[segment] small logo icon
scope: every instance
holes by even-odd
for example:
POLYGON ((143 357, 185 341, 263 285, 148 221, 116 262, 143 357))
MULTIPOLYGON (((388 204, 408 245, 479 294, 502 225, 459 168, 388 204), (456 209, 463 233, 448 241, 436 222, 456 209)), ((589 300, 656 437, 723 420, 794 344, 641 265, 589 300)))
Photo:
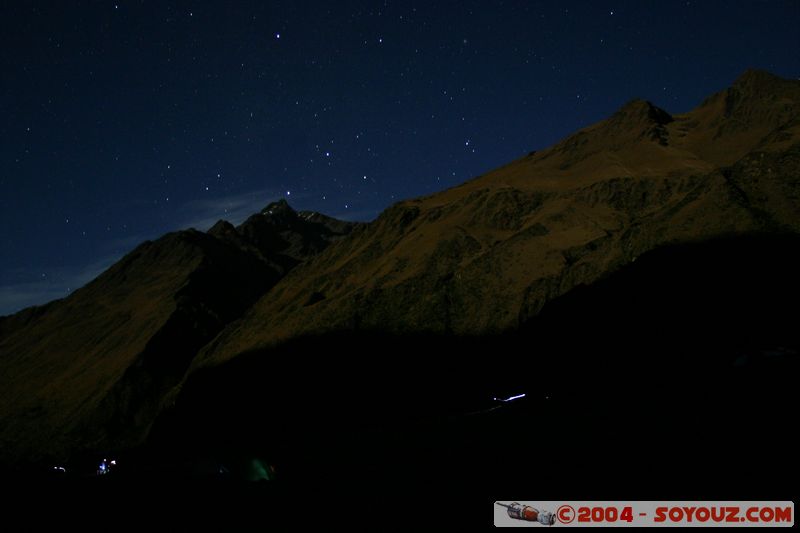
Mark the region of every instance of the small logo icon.
POLYGON ((543 525, 553 525, 556 519, 555 515, 549 511, 541 511, 533 507, 514 502, 510 504, 506 504, 499 502, 494 502, 498 505, 506 508, 509 516, 514 519, 533 522, 537 522, 543 525))
POLYGON ((575 518, 575 511, 573 507, 569 505, 562 505, 556 510, 556 515, 559 521, 564 524, 568 524, 572 522, 575 518))

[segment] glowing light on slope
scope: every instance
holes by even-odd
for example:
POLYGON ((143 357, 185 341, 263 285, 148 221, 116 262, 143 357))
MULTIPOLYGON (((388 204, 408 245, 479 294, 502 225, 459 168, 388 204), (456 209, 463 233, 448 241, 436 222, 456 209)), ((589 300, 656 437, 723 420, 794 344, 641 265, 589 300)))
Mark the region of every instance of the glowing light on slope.
POLYGON ((493 400, 497 401, 508 402, 525 397, 527 395, 523 393, 518 395, 512 396, 505 399, 499 398, 493 398, 493 400))

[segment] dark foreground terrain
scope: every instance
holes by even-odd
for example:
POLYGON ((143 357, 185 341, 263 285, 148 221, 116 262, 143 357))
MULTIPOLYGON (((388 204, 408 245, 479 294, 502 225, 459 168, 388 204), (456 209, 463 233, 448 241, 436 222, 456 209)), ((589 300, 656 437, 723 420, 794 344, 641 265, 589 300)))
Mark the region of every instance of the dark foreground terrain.
POLYGON ((198 371, 184 386, 179 401, 159 418, 146 445, 134 451, 110 452, 120 464, 109 476, 93 476, 99 457, 75 457, 65 474, 52 472, 52 465, 37 465, 4 478, 24 504, 56 501, 76 516, 91 516, 94 506, 126 516, 164 510, 198 519, 208 515, 265 526, 277 517, 297 517, 297 524, 388 524, 425 518, 445 522, 459 520, 490 524, 493 500, 622 499, 797 499, 797 440, 793 431, 798 395, 800 266, 797 235, 753 235, 657 249, 590 287, 580 287, 547 305, 541 314, 515 332, 494 336, 387 335, 370 330, 298 339, 266 352, 255 352, 208 371, 198 371), (526 396, 509 402, 494 401, 522 394, 526 396))

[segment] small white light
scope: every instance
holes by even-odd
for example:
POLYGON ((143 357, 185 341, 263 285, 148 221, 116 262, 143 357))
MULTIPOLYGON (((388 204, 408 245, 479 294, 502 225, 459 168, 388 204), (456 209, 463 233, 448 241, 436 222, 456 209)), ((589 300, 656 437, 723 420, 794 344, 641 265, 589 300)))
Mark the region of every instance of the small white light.
POLYGON ((527 395, 523 393, 518 395, 512 396, 505 399, 499 398, 492 398, 496 401, 508 402, 525 397, 527 395))

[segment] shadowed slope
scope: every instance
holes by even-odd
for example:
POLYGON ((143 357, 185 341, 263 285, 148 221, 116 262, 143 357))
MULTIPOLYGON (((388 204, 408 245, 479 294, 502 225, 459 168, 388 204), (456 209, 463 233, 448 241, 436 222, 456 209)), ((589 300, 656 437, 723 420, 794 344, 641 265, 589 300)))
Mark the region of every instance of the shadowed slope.
POLYGON ((72 296, 0 320, 0 442, 3 461, 46 457, 63 458, 76 449, 104 449, 131 446, 143 440, 167 393, 182 380, 197 351, 244 311, 288 271, 349 231, 354 225, 311 213, 296 214, 284 201, 269 206, 237 228, 221 220, 208 234, 192 230, 171 233, 153 242, 145 242, 72 296))
POLYGON ((299 484, 344 483, 358 487, 404 488, 436 483, 454 486, 469 484, 479 494, 492 493, 499 486, 524 489, 547 474, 545 492, 556 493, 583 490, 608 496, 627 491, 664 497, 694 490, 702 494, 752 495, 793 490, 797 463, 790 421, 799 394, 794 382, 800 361, 800 339, 794 302, 800 297, 796 233, 718 239, 655 249, 591 285, 576 288, 546 304, 540 314, 515 332, 485 336, 422 334, 392 335, 373 330, 341 332, 296 339, 276 347, 246 353, 221 365, 196 372, 185 383, 181 397, 155 428, 149 453, 164 457, 203 457, 227 464, 248 457, 261 457, 275 465, 282 480, 299 484), (500 405, 491 398, 527 394, 517 403, 500 405))

